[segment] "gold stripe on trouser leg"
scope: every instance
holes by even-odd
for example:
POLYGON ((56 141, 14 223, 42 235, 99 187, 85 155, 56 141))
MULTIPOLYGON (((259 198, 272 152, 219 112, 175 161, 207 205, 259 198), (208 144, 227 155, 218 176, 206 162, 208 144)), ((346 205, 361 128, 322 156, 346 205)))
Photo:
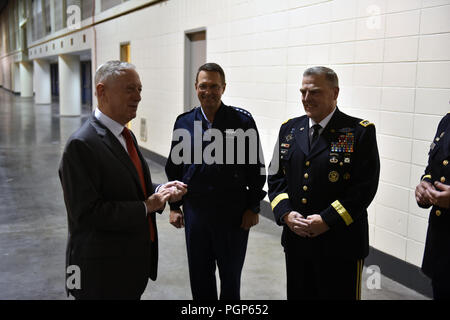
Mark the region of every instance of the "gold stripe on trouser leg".
POLYGON ((357 266, 356 285, 356 300, 361 300, 361 292, 362 278, 363 264, 363 260, 359 259, 361 260, 357 260, 357 266))

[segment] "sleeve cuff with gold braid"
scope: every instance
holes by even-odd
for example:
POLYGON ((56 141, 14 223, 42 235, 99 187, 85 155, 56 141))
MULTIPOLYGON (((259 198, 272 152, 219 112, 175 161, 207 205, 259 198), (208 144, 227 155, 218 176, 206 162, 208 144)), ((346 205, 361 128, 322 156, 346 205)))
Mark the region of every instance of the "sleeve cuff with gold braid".
POLYGON ((274 212, 275 218, 277 224, 282 225, 283 221, 281 220, 282 216, 288 212, 292 211, 291 203, 290 202, 288 193, 279 193, 271 202, 272 211, 274 212))
POLYGON ((289 199, 289 197, 287 193, 281 193, 275 197, 271 203, 272 210, 274 210, 278 203, 282 201, 282 200, 289 199))
POLYGON ((428 174, 429 175, 424 175, 421 180, 423 181, 427 181, 431 183, 432 181, 432 176, 428 174))
POLYGON ((345 207, 341 204, 339 200, 335 200, 330 206, 320 213, 321 216, 324 222, 331 228, 336 225, 344 224, 348 226, 353 223, 353 219, 345 207))

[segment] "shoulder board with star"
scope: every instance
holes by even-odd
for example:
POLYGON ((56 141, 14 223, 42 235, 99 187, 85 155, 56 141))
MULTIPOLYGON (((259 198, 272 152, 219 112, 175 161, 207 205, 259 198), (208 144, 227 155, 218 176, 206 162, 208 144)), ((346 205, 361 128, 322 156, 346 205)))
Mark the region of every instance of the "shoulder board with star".
POLYGON ((236 107, 232 106, 232 108, 241 113, 244 114, 249 117, 252 118, 252 115, 247 111, 243 109, 236 107))
POLYGON ((364 127, 369 127, 367 126, 373 125, 373 126, 375 125, 368 120, 364 120, 359 123, 359 124, 364 127))

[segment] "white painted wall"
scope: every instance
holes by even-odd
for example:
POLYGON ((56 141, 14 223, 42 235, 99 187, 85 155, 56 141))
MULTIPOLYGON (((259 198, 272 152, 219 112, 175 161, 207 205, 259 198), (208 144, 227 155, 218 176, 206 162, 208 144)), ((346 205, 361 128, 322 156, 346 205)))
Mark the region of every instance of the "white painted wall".
POLYGON ((140 117, 147 118, 148 138, 142 146, 164 156, 168 155, 173 124, 177 115, 183 112, 184 31, 205 27, 207 32, 207 61, 220 63, 227 75, 227 89, 223 99, 225 103, 245 108, 253 114, 261 134, 266 159, 270 159, 280 124, 287 119, 303 114, 299 90, 303 71, 311 65, 324 65, 332 68, 339 74, 341 91, 338 104, 344 112, 369 120, 376 124, 381 158, 381 177, 379 191, 369 211, 371 246, 416 265, 421 265, 427 224, 428 210, 419 209, 414 200, 414 189, 426 164, 428 148, 441 117, 450 110, 450 0, 200 0, 170 0, 99 24, 94 30, 86 29, 43 44, 50 47, 39 54, 39 43, 31 52, 30 58, 94 48, 95 35, 97 46, 93 51, 93 67, 111 59, 118 59, 120 55, 120 43, 129 41, 131 45, 131 61, 136 65, 143 84, 143 96, 137 118, 132 124, 132 129, 139 134, 140 117), (87 34, 87 43, 79 44, 83 33, 87 34), (66 44, 72 36, 75 45, 66 44), (57 48, 61 41, 66 41, 63 48, 57 48))

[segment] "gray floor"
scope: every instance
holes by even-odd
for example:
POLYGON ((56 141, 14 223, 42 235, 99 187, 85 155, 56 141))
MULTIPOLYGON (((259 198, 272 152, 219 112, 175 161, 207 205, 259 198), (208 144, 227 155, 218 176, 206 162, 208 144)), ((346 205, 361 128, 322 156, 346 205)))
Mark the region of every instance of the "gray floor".
MULTIPOLYGON (((0 88, 0 299, 67 299, 64 292, 65 280, 65 246, 67 235, 66 214, 57 172, 58 165, 65 142, 72 132, 76 130, 86 118, 86 114, 82 117, 58 117, 58 104, 48 105, 35 105, 32 98, 20 98, 0 88)), ((251 230, 243 273, 241 295, 243 299, 286 299, 285 290, 286 284, 284 258, 280 242, 280 228, 268 219, 261 217, 259 224, 251 230)), ((159 279, 155 282, 149 282, 142 299, 191 299, 188 276, 186 252, 183 229, 176 229, 169 224, 167 210, 158 218, 160 245, 159 279)), ((369 289, 367 283, 372 283, 365 268, 363 274, 362 298, 368 300, 428 299, 426 297, 397 283, 381 275, 380 289, 369 289)), ((165 182, 164 169, 155 163, 149 161, 154 182, 165 182)))

